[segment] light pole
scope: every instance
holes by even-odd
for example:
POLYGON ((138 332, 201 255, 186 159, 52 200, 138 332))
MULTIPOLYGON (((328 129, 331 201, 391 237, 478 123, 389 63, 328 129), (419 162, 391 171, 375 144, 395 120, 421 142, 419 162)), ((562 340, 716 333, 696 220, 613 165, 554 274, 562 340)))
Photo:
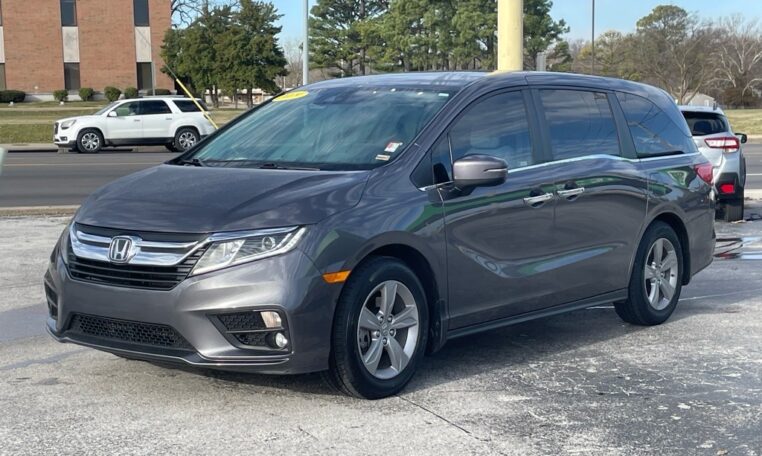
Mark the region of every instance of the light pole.
POLYGON ((303 0, 304 23, 303 24, 303 37, 302 56, 303 64, 302 73, 303 85, 308 84, 309 74, 309 26, 308 22, 309 18, 309 0, 303 0))
POLYGON ((591 74, 595 74, 595 0, 592 0, 592 16, 591 39, 591 44, 592 48, 591 59, 592 57, 591 64, 591 74))
POLYGON ((497 68, 501 71, 519 71, 523 69, 523 0, 498 0, 497 6, 498 19, 497 17, 498 39, 498 63, 497 68))

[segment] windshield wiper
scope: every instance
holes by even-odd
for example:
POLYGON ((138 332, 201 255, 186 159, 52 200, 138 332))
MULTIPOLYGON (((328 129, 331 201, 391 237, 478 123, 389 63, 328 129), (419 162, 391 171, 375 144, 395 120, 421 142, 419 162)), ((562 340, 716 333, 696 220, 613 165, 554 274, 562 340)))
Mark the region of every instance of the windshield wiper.
POLYGON ((312 167, 288 166, 285 166, 270 162, 261 164, 258 168, 261 169, 268 169, 291 170, 299 170, 318 171, 321 169, 312 167))
POLYGON ((203 161, 197 158, 194 158, 190 159, 182 159, 178 161, 178 163, 184 166, 193 166, 202 167, 206 166, 203 161))

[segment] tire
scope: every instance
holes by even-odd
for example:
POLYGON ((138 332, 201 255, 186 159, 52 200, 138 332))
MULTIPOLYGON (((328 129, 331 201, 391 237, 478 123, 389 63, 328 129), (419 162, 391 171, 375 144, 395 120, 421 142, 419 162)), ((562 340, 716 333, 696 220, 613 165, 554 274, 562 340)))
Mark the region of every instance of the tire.
POLYGON ((77 150, 81 153, 98 153, 102 148, 104 144, 104 138, 100 131, 95 129, 84 129, 78 135, 76 145, 77 150))
POLYGON ((176 148, 173 141, 172 143, 168 144, 165 145, 166 149, 169 151, 174 153, 179 152, 176 148))
POLYGON ((682 246, 678 237, 674 230, 666 223, 657 221, 647 229, 641 241, 636 254, 636 258, 631 275, 627 300, 615 303, 615 310, 622 320, 632 324, 648 326, 661 324, 667 320, 673 312, 679 299, 684 275, 682 246), (649 275, 653 278, 646 279, 646 266, 648 262, 649 275), (655 255, 661 249, 662 260, 658 260, 655 255), (664 294, 671 289, 673 295, 664 294), (660 280, 663 285, 658 285, 660 280))
POLYGON ((420 281, 412 270, 399 260, 389 257, 373 257, 356 268, 345 285, 338 302, 333 324, 329 370, 324 375, 334 388, 351 396, 368 399, 377 399, 393 395, 401 391, 413 376, 425 352, 428 334, 428 309, 424 291, 420 281), (384 294, 390 295, 393 290, 394 296, 390 313, 382 308, 384 294))
POLYGON ((200 137, 197 131, 193 128, 188 127, 184 127, 177 130, 172 144, 177 152, 184 152, 196 145, 199 141, 200 137))
POLYGON ((723 220, 727 222, 733 222, 743 220, 744 216, 744 203, 743 192, 740 197, 740 198, 728 201, 723 204, 723 220))

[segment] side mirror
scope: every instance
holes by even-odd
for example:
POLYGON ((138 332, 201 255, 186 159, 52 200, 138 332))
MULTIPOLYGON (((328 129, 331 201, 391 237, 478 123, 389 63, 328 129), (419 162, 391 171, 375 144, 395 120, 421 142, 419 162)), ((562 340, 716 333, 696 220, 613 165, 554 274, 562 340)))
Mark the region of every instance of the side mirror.
POLYGON ((107 115, 109 117, 117 117, 117 114, 115 110, 110 111, 107 115))
POLYGON ((747 134, 741 133, 737 133, 736 135, 738 138, 741 144, 746 144, 748 139, 747 134))
POLYGON ((453 178, 455 187, 459 189, 464 189, 483 186, 495 186, 504 183, 506 179, 508 168, 507 163, 501 159, 487 155, 469 155, 456 160, 453 164, 453 178))

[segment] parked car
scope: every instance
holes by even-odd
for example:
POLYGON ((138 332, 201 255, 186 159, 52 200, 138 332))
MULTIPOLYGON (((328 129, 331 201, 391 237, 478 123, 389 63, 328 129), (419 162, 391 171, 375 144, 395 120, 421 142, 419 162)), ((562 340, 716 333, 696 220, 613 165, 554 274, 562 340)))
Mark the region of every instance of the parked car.
POLYGON ((636 83, 581 75, 530 73, 428 73, 382 75, 324 81, 279 96, 228 124, 190 152, 164 164, 117 180, 86 200, 54 248, 44 281, 49 311, 46 327, 56 340, 89 346, 129 358, 178 362, 201 367, 280 375, 328 370, 327 377, 340 390, 359 397, 378 398, 398 393, 411 378, 425 353, 439 350, 447 340, 528 320, 611 302, 623 320, 638 325, 659 325, 673 313, 683 286, 711 262, 715 238, 711 164, 698 152, 679 109, 664 91, 636 83))
MULTIPOLYGON (((54 123, 54 141, 56 145, 84 153, 97 153, 105 146, 165 145, 170 151, 183 152, 191 148, 202 138, 212 133, 215 129, 192 99, 178 97, 149 97, 145 98, 120 100, 108 105, 91 115, 62 119, 54 123)), ((202 100, 195 100, 200 104, 202 100)))
POLYGON ((733 133, 729 122, 723 111, 716 107, 692 106, 680 106, 681 111, 687 122, 699 151, 713 164, 713 182, 716 197, 718 214, 726 221, 735 221, 743 219, 744 211, 744 190, 746 179, 746 164, 741 145, 747 142, 747 135, 742 133, 737 134, 733 133))

